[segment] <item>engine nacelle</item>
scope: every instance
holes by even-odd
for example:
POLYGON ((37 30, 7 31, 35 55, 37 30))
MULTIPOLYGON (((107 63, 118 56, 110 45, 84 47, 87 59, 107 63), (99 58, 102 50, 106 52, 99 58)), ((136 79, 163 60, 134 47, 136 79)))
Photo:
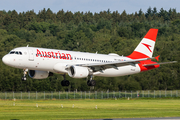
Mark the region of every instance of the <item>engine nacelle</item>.
POLYGON ((53 73, 46 71, 33 70, 29 70, 29 76, 34 79, 44 79, 48 77, 48 76, 52 76, 53 74, 53 73))
POLYGON ((73 66, 71 66, 68 70, 68 75, 73 78, 84 78, 88 76, 89 75, 89 71, 87 67, 73 66))

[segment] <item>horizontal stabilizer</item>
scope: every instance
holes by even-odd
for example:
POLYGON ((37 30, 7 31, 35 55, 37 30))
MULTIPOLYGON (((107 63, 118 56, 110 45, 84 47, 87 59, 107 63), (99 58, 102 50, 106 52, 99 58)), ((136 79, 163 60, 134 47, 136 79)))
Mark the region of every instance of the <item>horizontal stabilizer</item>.
POLYGON ((145 67, 157 65, 165 64, 176 63, 178 61, 172 61, 170 62, 165 62, 161 63, 149 64, 144 64, 143 66, 145 67))

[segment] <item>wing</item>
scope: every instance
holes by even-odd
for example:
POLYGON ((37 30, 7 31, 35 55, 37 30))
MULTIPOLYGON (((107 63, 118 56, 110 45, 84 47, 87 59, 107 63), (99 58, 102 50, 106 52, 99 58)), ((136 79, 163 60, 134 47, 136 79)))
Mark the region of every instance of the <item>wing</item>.
POLYGON ((82 64, 76 64, 76 66, 89 67, 93 69, 93 71, 105 70, 105 69, 109 68, 113 68, 118 70, 118 67, 129 65, 135 66, 135 65, 140 63, 140 61, 146 61, 144 60, 154 59, 154 57, 152 58, 148 58, 129 60, 125 61, 121 61, 106 63, 96 63, 82 64))

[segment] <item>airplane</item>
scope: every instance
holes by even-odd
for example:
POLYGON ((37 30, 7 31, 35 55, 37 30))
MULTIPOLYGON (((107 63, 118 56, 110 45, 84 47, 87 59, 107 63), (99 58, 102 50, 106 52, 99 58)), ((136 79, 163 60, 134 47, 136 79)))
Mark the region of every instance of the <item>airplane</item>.
POLYGON ((176 61, 167 62, 159 63, 152 61, 152 59, 156 59, 158 61, 159 56, 155 57, 152 57, 156 40, 158 29, 151 28, 144 37, 132 53, 128 56, 119 56, 118 54, 112 53, 106 54, 102 54, 82 52, 62 50, 50 49, 44 48, 28 47, 30 46, 24 47, 19 47, 12 50, 2 58, 3 63, 9 66, 17 68, 23 69, 23 74, 22 80, 26 80, 26 76, 28 71, 29 76, 34 79, 44 79, 48 77, 53 75, 53 73, 57 73, 62 75, 64 79, 60 82, 62 86, 69 86, 69 82, 66 78, 66 74, 73 78, 87 78, 87 86, 95 86, 96 82, 93 80, 93 76, 114 77, 134 74, 153 69, 160 67, 160 63, 161 64, 175 63, 176 61))

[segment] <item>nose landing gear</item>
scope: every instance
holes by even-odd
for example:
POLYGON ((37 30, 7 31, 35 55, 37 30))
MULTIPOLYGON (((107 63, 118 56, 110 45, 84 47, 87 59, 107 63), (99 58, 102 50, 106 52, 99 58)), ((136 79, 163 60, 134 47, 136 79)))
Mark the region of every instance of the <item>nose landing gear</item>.
POLYGON ((27 80, 26 77, 28 70, 29 69, 23 69, 23 74, 24 74, 22 78, 20 79, 23 81, 27 80))

